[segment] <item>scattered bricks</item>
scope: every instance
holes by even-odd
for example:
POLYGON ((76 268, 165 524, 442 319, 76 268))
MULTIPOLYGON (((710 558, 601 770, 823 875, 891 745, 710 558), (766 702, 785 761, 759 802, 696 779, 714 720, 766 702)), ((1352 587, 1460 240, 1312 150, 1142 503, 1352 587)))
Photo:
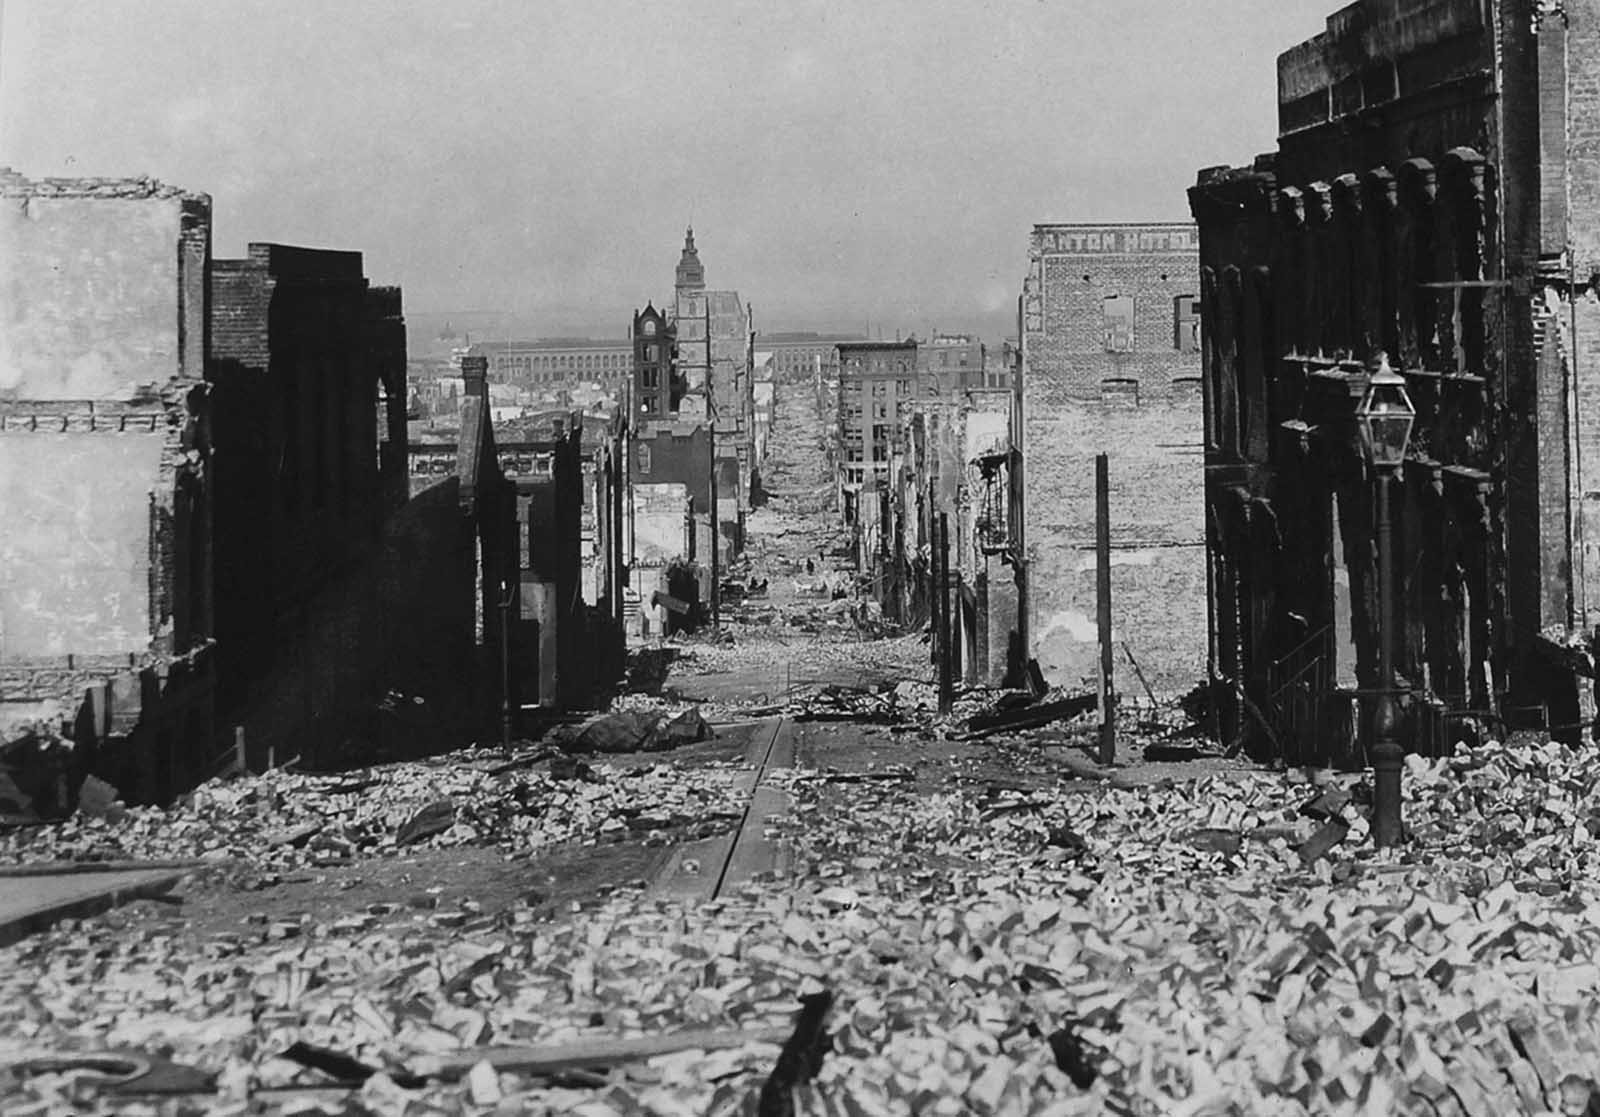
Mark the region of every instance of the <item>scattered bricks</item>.
POLYGON ((1393 1030, 1394 1022, 1387 1013, 1381 1013, 1365 1030, 1360 1037, 1361 1044, 1366 1047, 1373 1048, 1382 1046, 1393 1030))
POLYGON ((1536 1073, 1546 1094, 1553 1095, 1559 1083, 1560 1075, 1554 1055, 1534 1020, 1526 1017, 1513 1018, 1509 1025, 1510 1037, 1515 1047, 1532 1066, 1536 1073))
POLYGON ((1303 865, 1308 867, 1324 857, 1336 846, 1345 840, 1349 832, 1349 827, 1341 819, 1333 818, 1326 822, 1315 834, 1299 847, 1298 852, 1303 865))
POLYGON ((1351 794, 1338 786, 1330 786, 1300 808, 1300 814, 1319 821, 1324 821, 1340 816, 1342 811, 1351 801, 1351 794))

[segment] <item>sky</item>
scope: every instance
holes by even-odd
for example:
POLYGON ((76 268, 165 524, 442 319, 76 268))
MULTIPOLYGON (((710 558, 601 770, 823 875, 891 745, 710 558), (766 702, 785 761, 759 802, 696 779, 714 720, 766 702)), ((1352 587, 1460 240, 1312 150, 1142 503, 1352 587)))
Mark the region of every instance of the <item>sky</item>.
POLYGON ((213 196, 215 257, 239 256, 251 240, 362 250, 372 281, 403 286, 408 313, 491 309, 517 314, 536 333, 624 336, 634 308, 669 296, 685 227, 692 221, 710 287, 739 289, 761 328, 976 332, 991 340, 1011 333, 1033 223, 1187 219, 1186 190, 1200 167, 1243 163, 1275 145, 1275 56, 1320 31, 1338 0, 669 0, 0 0, 0 163, 30 176, 145 174, 213 196))

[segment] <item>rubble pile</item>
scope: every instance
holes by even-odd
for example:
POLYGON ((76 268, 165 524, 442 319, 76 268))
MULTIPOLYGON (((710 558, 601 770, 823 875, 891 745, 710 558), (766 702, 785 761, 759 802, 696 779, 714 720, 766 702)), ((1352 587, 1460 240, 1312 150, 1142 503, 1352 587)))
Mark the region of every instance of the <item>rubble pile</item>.
POLYGON ((712 641, 700 641, 686 648, 685 657, 692 662, 692 673, 705 674, 764 668, 771 671, 776 691, 832 682, 861 685, 871 681, 894 681, 929 677, 931 673, 928 645, 915 635, 869 641, 787 639, 752 634, 739 637, 736 644, 718 644, 712 641))
MULTIPOLYGON (((1487 747, 1408 766, 1406 808, 1417 839, 1399 854, 1362 843, 1362 784, 1261 773, 1129 789, 917 795, 899 781, 791 781, 796 882, 692 909, 626 892, 557 921, 523 906, 492 918, 475 911, 417 913, 398 925, 374 913, 309 923, 298 938, 250 948, 241 934, 176 950, 168 938, 118 935, 92 924, 39 935, 0 955, 0 1065, 33 1053, 152 1042, 219 1076, 215 1112, 235 1112, 330 1078, 282 1055, 302 1043, 370 1069, 357 1095, 372 1112, 749 1113, 800 998, 828 990, 831 1049, 799 1096, 798 1112, 870 1114, 1585 1113, 1600 1057, 1600 900, 1589 821, 1600 808, 1600 760, 1551 746, 1487 747), (597 1070, 576 1056, 626 1037, 685 1033, 684 1049, 597 1070), (1484 840, 1508 832, 1515 811, 1523 841, 1484 840), (1313 841, 1337 821, 1343 840, 1313 841)), ((46 1113, 85 1088, 67 1074, 0 1078, 0 1109, 46 1113)))
POLYGON ((470 751, 423 763, 402 763, 328 776, 279 769, 238 779, 209 781, 166 810, 154 807, 122 808, 95 816, 81 812, 57 824, 0 832, 0 864, 53 861, 214 860, 279 871, 339 863, 358 856, 393 852, 399 848, 498 847, 518 856, 563 843, 602 841, 638 830, 669 830, 719 816, 736 817, 742 806, 732 790, 736 766, 725 764, 682 768, 667 764, 620 770, 601 764, 589 765, 543 751, 532 756, 496 763, 470 751))

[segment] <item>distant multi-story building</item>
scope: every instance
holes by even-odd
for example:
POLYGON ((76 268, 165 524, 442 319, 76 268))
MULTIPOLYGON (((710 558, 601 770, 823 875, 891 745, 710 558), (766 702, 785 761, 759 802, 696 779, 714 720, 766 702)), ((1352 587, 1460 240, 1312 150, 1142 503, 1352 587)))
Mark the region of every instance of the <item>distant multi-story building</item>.
POLYGON ((760 334, 758 342, 761 349, 771 355, 774 372, 779 379, 791 379, 798 376, 809 375, 819 370, 829 375, 837 371, 838 344, 868 340, 864 335, 846 333, 777 332, 760 334))
POLYGON ((840 373, 839 416, 841 507, 849 520, 859 492, 882 488, 888 479, 890 458, 901 439, 913 406, 919 399, 918 344, 914 339, 894 342, 844 342, 837 346, 840 373))
POLYGON ((485 357, 488 361, 489 380, 493 383, 509 383, 537 387, 593 382, 621 384, 627 380, 632 366, 633 346, 629 339, 557 338, 477 342, 462 352, 485 357))
POLYGON ((955 399, 967 390, 983 386, 987 354, 985 345, 969 335, 953 335, 935 334, 929 341, 920 345, 918 351, 918 368, 921 375, 923 394, 940 398, 955 399))

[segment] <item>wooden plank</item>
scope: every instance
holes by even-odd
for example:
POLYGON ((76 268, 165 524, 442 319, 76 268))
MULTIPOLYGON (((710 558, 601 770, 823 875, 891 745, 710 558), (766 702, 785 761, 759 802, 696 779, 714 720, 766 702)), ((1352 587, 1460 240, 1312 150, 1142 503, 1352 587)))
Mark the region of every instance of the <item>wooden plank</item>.
POLYGON ((421 1077, 451 1079, 462 1077, 481 1061, 486 1061, 497 1070, 529 1074, 551 1074, 573 1069, 601 1069, 688 1050, 722 1050, 757 1043, 781 1045, 792 1034, 792 1024, 741 1030, 700 1030, 631 1038, 603 1036, 560 1044, 514 1047, 486 1047, 414 1059, 408 1069, 421 1077))
POLYGON ((217 860, 176 859, 172 860, 60 861, 0 866, 0 878, 25 878, 131 872, 166 871, 214 867, 228 863, 217 860))

